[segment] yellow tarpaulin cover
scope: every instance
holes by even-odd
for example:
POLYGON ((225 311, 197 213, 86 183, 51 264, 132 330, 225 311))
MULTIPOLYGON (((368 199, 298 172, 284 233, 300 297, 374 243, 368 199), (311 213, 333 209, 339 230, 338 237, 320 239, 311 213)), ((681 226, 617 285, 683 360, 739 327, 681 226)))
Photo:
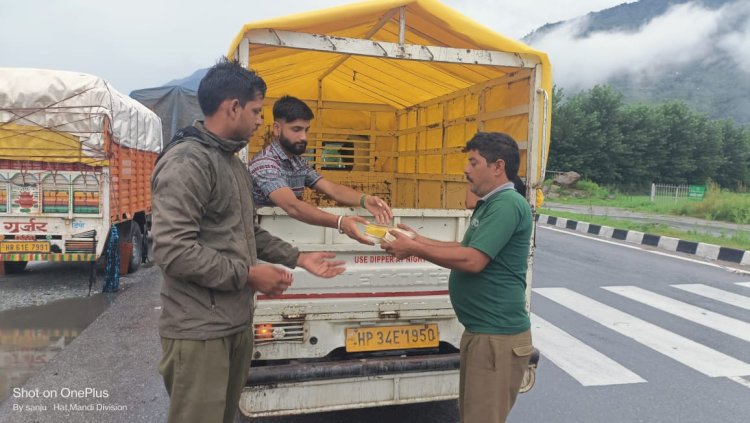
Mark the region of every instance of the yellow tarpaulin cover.
MULTIPOLYGON (((275 98, 287 94, 309 100, 380 104, 390 105, 399 110, 494 79, 516 72, 518 68, 405 60, 362 56, 351 56, 342 63, 337 63, 343 55, 334 53, 250 44, 249 63, 264 79, 268 85, 267 97, 275 98), (329 72, 321 84, 319 78, 329 72)), ((552 81, 551 68, 547 55, 524 44, 493 31, 435 0, 379 0, 341 6, 246 24, 234 39, 227 56, 234 57, 245 34, 253 29, 268 29, 372 40, 394 43, 399 43, 399 7, 405 7, 405 44, 498 51, 531 57, 535 63, 541 65, 541 86, 551 99, 552 81)), ((349 116, 326 115, 325 127, 344 127, 349 116)), ((510 108, 518 105, 518 98, 499 98, 500 108, 510 108)), ((539 116, 546 116, 549 125, 551 103, 540 102, 539 116)), ((518 121, 514 132, 526 134, 527 118, 518 121)), ((544 151, 549 147, 549 130, 544 131, 540 122, 540 135, 544 137, 544 151)), ((524 103, 528 105, 528 91, 526 89, 524 103)))
POLYGON ((117 91, 104 79, 84 73, 44 69, 16 68, 0 68, 0 159, 66 163, 78 162, 90 165, 104 165, 106 136, 110 136, 113 142, 122 146, 142 151, 158 153, 162 149, 161 122, 158 116, 137 101, 117 91))
POLYGON ((107 166, 109 162, 104 156, 104 151, 89 151, 85 153, 78 137, 67 133, 48 130, 37 126, 19 125, 7 123, 0 125, 0 158, 4 159, 24 161, 38 161, 72 163, 81 163, 92 166, 107 166))
MULTIPOLYGON (((378 0, 342 6, 246 24, 234 39, 229 50, 228 57, 233 57, 246 31, 264 28, 356 38, 363 38, 379 21, 389 11, 402 6, 406 8, 406 28, 405 42, 409 44, 440 46, 527 54, 537 56, 542 66, 542 86, 550 95, 552 87, 551 67, 547 55, 520 42, 499 34, 468 18, 435 0, 378 0)), ((323 100, 387 104, 401 108, 422 102, 484 81, 502 76, 513 69, 474 65, 434 63, 352 56, 323 81, 323 100)), ((341 56, 336 54, 250 45, 250 66, 261 74, 269 86, 268 97, 276 97, 289 93, 301 98, 313 99, 318 97, 318 77, 328 70, 341 56)), ((399 29, 397 14, 369 39, 398 43, 399 29)))

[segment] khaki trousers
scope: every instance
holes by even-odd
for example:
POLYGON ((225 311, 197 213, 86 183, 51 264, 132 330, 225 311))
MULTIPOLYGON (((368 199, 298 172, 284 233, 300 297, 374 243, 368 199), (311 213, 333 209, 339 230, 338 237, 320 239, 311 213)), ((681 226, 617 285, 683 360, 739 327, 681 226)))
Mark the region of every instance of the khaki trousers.
POLYGON ((252 332, 248 330, 221 338, 200 341, 162 338, 163 355, 158 369, 163 378, 170 399, 168 423, 201 423, 216 422, 233 423, 238 409, 240 394, 246 382, 251 361, 253 342, 252 332))
POLYGON ((512 335, 496 335, 472 333, 465 331, 461 338, 460 349, 459 410, 461 423, 504 423, 515 401, 533 349, 530 330, 512 335))

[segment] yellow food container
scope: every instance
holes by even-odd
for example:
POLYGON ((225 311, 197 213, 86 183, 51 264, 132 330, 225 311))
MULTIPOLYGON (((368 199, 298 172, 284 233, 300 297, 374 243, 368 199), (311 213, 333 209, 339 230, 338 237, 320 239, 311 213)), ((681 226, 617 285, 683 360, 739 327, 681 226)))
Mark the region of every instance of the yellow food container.
POLYGON ((388 231, 391 227, 383 225, 371 224, 367 224, 364 229, 365 234, 378 239, 382 239, 386 235, 388 231))

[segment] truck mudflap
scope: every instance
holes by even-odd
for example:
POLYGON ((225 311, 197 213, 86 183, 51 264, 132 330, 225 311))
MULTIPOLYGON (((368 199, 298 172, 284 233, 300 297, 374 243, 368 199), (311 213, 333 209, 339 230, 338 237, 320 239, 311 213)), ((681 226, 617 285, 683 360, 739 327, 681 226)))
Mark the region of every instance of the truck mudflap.
POLYGON ((321 380, 379 376, 393 374, 455 370, 459 369, 459 353, 448 354, 402 357, 374 358, 331 362, 310 362, 272 366, 267 366, 251 368, 247 382, 247 386, 253 386, 284 383, 290 383, 321 380))

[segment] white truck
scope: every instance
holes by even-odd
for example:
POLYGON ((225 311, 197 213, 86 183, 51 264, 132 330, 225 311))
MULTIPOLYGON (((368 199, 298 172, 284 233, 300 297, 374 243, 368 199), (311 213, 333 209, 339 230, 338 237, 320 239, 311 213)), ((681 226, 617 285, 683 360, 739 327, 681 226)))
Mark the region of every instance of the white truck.
MULTIPOLYGON (((462 170, 467 160, 462 146, 478 131, 503 131, 519 141, 522 163, 520 173, 528 187, 529 204, 535 208, 548 154, 551 75, 547 55, 493 32, 433 0, 406 0, 398 2, 368 2, 244 25, 232 44, 228 54, 259 73, 268 84, 265 129, 257 131, 245 154, 252 156, 270 139, 273 100, 288 93, 306 101, 316 114, 308 138, 307 158, 326 178, 386 199, 394 209, 396 223, 404 223, 430 237, 448 241, 461 240, 471 211, 466 209, 466 184, 462 170)), ((331 229, 315 227, 291 219, 278 208, 258 209, 261 226, 304 250, 334 251, 348 263, 346 273, 328 281, 295 271, 295 284, 281 297, 258 296, 254 313, 255 346, 252 366, 239 407, 248 416, 271 416, 453 399, 458 397, 458 345, 463 328, 457 320, 448 296, 448 270, 418 259, 395 260, 378 248, 359 244, 331 229)), ((308 191, 304 199, 325 208, 332 205, 308 191)), ((531 285, 533 247, 529 255, 527 299, 531 285)), ((330 208, 334 214, 358 213, 351 209, 330 208)), ((524 387, 533 385, 533 364, 524 387)))

